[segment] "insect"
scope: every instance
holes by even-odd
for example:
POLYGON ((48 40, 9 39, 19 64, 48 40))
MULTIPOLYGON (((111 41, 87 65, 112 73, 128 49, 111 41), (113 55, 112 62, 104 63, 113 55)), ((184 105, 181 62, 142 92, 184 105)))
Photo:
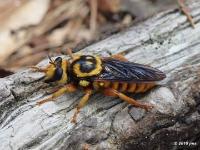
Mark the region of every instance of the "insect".
POLYGON ((113 55, 109 57, 102 57, 90 55, 83 55, 73 54, 69 48, 68 53, 70 57, 69 61, 58 56, 54 61, 49 56, 49 65, 45 68, 39 68, 35 66, 33 68, 40 72, 44 72, 45 76, 44 80, 47 84, 53 82, 62 86, 47 98, 39 101, 38 104, 39 105, 49 101, 54 101, 58 97, 65 93, 74 92, 78 89, 82 89, 85 93, 78 104, 75 112, 73 116, 71 121, 75 123, 77 116, 80 111, 88 101, 91 95, 96 91, 101 92, 107 96, 117 97, 123 100, 136 107, 142 108, 146 110, 153 108, 153 105, 144 103, 137 101, 130 97, 124 94, 125 92, 136 93, 142 93, 147 91, 156 85, 155 81, 159 81, 165 78, 166 76, 163 72, 157 69, 145 65, 129 62, 124 56, 119 54, 113 55))

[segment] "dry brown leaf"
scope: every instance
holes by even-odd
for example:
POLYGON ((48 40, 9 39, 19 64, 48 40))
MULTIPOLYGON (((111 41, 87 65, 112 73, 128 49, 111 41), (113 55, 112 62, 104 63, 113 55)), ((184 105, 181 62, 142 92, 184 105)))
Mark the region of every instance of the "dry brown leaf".
POLYGON ((177 0, 178 3, 182 12, 185 14, 192 27, 195 28, 195 23, 191 15, 190 14, 189 10, 188 9, 184 3, 184 0, 177 0))
POLYGON ((3 22, 8 19, 8 15, 9 16, 18 8, 23 5, 26 1, 24 0, 8 0, 4 1, 6 0, 1 0, 0 3, 0 21, 3 22))
MULTIPOLYGON (((35 64, 35 60, 41 59, 45 57, 48 52, 56 54, 56 49, 60 47, 63 51, 67 47, 79 47, 79 43, 89 43, 98 39, 104 36, 100 37, 99 33, 104 33, 102 34, 109 35, 122 29, 125 27, 130 26, 134 18, 133 17, 134 15, 130 12, 133 8, 137 7, 134 2, 139 0, 84 0, 45 0, 41 1, 37 0, 32 0, 28 1, 24 0, 7 0, 10 1, 20 1, 20 5, 12 6, 12 9, 7 12, 8 16, 12 17, 6 17, 5 22, 9 22, 10 18, 14 18, 11 16, 16 16, 17 12, 24 8, 27 4, 33 1, 39 5, 45 1, 48 2, 48 11, 46 8, 46 13, 40 16, 39 21, 35 24, 28 20, 32 18, 31 17, 27 19, 28 23, 23 22, 27 21, 20 18, 16 19, 11 19, 19 22, 10 25, 10 29, 5 30, 9 32, 1 32, 0 39, 0 43, 4 42, 6 46, 4 49, 9 50, 7 56, 9 55, 9 62, 4 63, 4 66, 9 67, 14 67, 14 69, 22 67, 25 65, 35 64), (11 53, 16 50, 16 53, 11 53), (129 1, 132 5, 127 2, 129 1), (134 5, 135 7, 131 7, 134 5)), ((40 8, 45 6, 41 6, 30 13, 33 13, 40 8)), ((1 0, 0 2, 0 9, 1 7, 1 0)), ((1 13, 0 15, 0 22, 1 20, 1 13)), ((143 0, 145 1, 150 1, 148 0, 143 0)), ((1 45, 0 48, 1 51, 1 45)))
POLYGON ((29 36, 26 29, 27 27, 39 24, 48 10, 50 0, 30 0, 25 3, 24 3, 18 7, 16 7, 8 17, 1 22, 0 31, 0 64, 1 64, 6 60, 8 56, 12 53, 19 47, 27 40, 29 36))
POLYGON ((97 0, 90 0, 90 13, 91 11, 90 16, 90 28, 91 32, 95 33, 97 28, 97 19, 98 9, 97 0))
POLYGON ((25 66, 30 66, 34 64, 36 64, 42 59, 46 56, 47 56, 47 53, 43 51, 33 54, 29 53, 31 54, 26 55, 26 57, 14 57, 16 58, 10 61, 15 63, 12 63, 8 64, 9 69, 13 71, 15 71, 25 66))
POLYGON ((89 11, 86 5, 85 6, 85 1, 81 0, 70 0, 72 1, 67 1, 58 7, 54 10, 48 13, 47 16, 38 28, 34 30, 35 34, 38 35, 40 35, 49 32, 64 21, 73 19, 78 17, 80 18, 84 18, 88 15, 89 11))
POLYGON ((121 0, 98 0, 98 9, 103 12, 108 13, 116 13, 120 10, 121 0))

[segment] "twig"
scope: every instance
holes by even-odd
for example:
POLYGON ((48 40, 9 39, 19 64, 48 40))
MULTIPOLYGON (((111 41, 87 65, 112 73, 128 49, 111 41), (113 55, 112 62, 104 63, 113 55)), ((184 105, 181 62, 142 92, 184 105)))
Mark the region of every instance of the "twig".
POLYGON ((184 0, 177 0, 178 3, 182 12, 185 14, 192 27, 195 28, 195 24, 193 19, 192 18, 192 17, 188 11, 188 10, 184 3, 184 0))
POLYGON ((93 34, 95 32, 97 24, 97 0, 90 0, 90 5, 91 9, 90 7, 91 11, 90 24, 90 28, 93 34))

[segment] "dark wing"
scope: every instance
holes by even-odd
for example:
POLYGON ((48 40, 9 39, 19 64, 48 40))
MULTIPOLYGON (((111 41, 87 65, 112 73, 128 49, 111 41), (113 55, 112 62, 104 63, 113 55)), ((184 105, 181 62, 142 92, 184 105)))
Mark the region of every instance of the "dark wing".
POLYGON ((165 78, 166 76, 163 72, 155 68, 150 67, 145 65, 129 62, 121 61, 114 59, 103 59, 103 70, 101 74, 97 77, 96 76, 95 80, 100 81, 106 80, 111 81, 131 82, 148 82, 159 81, 165 78))

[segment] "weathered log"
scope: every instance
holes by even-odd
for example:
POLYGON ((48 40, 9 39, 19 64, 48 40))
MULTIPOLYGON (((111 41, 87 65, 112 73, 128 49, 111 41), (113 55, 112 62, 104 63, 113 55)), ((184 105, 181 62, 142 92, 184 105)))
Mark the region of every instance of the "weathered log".
MULTIPOLYGON (((200 1, 196 0, 190 0, 189 7, 197 27, 193 29, 188 22, 185 16, 180 13, 178 9, 163 12, 121 33, 112 36, 104 40, 85 48, 81 52, 92 54, 104 54, 108 52, 114 53, 124 52, 126 58, 133 62, 151 65, 158 68, 167 74, 167 78, 161 83, 159 87, 155 88, 148 93, 137 96, 138 100, 144 101, 155 105, 155 108, 148 112, 131 106, 119 99, 106 97, 98 93, 94 95, 86 106, 81 110, 77 124, 70 123, 70 120, 75 110, 75 106, 83 94, 78 92, 71 94, 66 94, 60 97, 55 101, 46 103, 40 106, 36 105, 36 102, 43 98, 48 88, 42 81, 43 74, 39 73, 35 73, 30 70, 24 70, 5 78, 0 79, 0 149, 4 150, 15 149, 92 149, 175 149, 179 147, 186 148, 191 148, 198 147, 200 143, 200 60, 200 1), (188 145, 180 142, 189 142, 188 145)), ((40 65, 45 66, 48 62, 44 61, 40 65)))

